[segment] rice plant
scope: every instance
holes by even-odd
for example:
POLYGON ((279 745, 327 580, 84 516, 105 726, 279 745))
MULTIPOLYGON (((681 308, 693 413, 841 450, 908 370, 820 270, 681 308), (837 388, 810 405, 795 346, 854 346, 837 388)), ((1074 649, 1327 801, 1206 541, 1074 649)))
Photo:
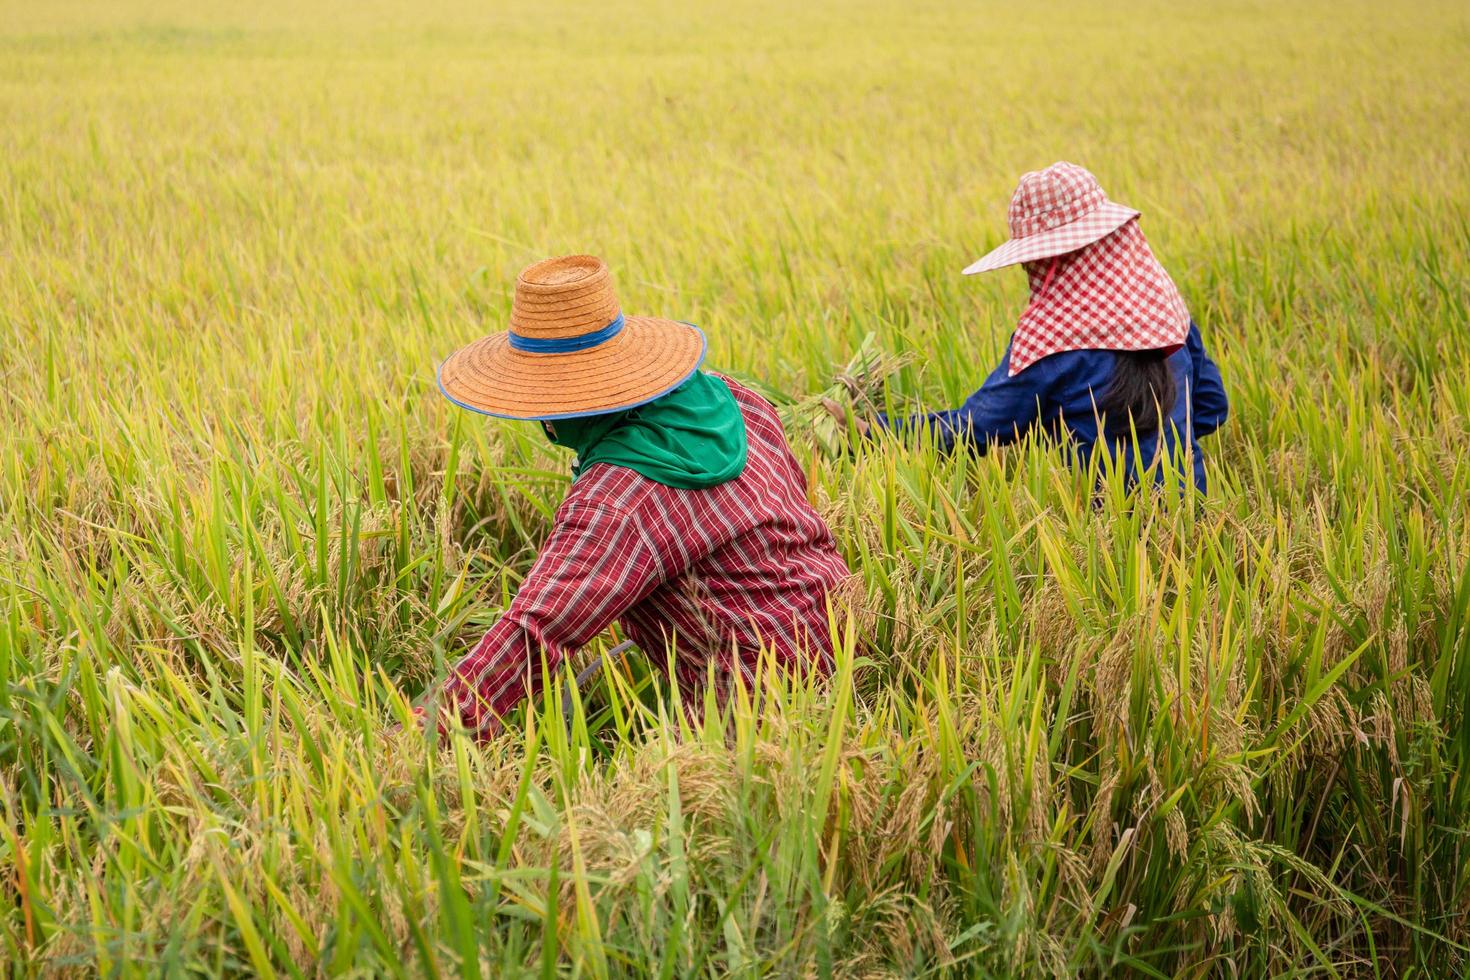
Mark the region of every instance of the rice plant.
MULTIPOLYGON (((996 4, 461 4, 143 4, 7 5, 0 36, 0 954, 16 975, 703 976, 1462 976, 1470 961, 1470 144, 1470 16, 1461 4, 996 4), (515 271, 535 258, 582 250, 606 257, 627 310, 697 322, 711 336, 710 366, 759 382, 782 405, 817 502, 865 588, 835 678, 818 685, 776 675, 694 722, 644 651, 610 654, 580 689, 560 685, 486 746, 392 729, 514 595, 567 485, 568 459, 529 427, 459 413, 434 390, 436 358, 505 322, 515 271), (957 271, 1004 236, 1004 204, 1017 175, 1061 158, 1083 163, 1133 205, 1216 352, 1232 396, 1232 421, 1207 443, 1211 492, 1131 493, 1104 463, 1080 470, 1040 439, 981 457, 885 440, 851 453, 817 407, 823 394, 894 408, 955 404, 991 369, 1025 297, 1021 274, 964 280, 957 271)), ((575 666, 617 647, 610 631, 575 666)))

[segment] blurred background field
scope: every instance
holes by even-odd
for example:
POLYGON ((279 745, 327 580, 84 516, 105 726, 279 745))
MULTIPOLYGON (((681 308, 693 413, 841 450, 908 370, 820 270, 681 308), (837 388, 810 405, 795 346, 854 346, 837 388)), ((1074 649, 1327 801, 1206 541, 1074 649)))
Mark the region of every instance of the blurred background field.
POLYGON ((1470 130, 1470 13, 1462 3, 607 3, 302 3, 0 3, 0 952, 17 973, 368 975, 1186 975, 1454 976, 1470 963, 1470 130), (1089 166, 1114 198, 1136 206, 1223 369, 1234 413, 1210 453, 1209 500, 1129 499, 1106 474, 1103 500, 1045 444, 949 460, 920 445, 831 460, 807 448, 813 496, 868 589, 867 648, 825 690, 781 689, 761 715, 683 731, 636 656, 578 702, 482 748, 382 733, 508 601, 566 487, 566 461, 530 428, 459 414, 435 392, 436 360, 505 321, 516 271, 546 255, 590 250, 613 267, 625 309, 695 321, 711 335, 710 363, 799 396, 823 388, 866 335, 919 356, 891 381, 893 402, 956 403, 991 369, 1026 295, 1021 273, 962 279, 957 270, 1005 237, 1005 205, 1018 174, 1061 158, 1089 166))

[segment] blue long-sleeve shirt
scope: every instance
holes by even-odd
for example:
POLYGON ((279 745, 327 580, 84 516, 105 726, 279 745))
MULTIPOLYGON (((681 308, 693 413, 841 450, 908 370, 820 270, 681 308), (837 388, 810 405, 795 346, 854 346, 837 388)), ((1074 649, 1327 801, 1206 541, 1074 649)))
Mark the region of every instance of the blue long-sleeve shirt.
MULTIPOLYGON (((1000 363, 981 386, 957 409, 900 418, 878 417, 879 423, 897 433, 931 427, 941 448, 952 449, 958 440, 966 439, 978 451, 1016 441, 1038 424, 1054 437, 1069 436, 1081 463, 1086 464, 1099 440, 1096 401, 1101 399, 1112 378, 1117 355, 1111 351, 1096 349, 1068 351, 1049 355, 1014 376, 1008 375, 1009 345, 1000 363)), ((1207 488, 1203 457, 1197 439, 1216 431, 1228 416, 1228 402, 1218 367, 1205 351, 1199 328, 1192 321, 1185 345, 1166 360, 1175 378, 1177 396, 1165 424, 1155 431, 1138 435, 1138 451, 1146 463, 1156 458, 1161 433, 1171 458, 1178 452, 1180 441, 1187 438, 1191 450, 1194 481, 1202 494, 1207 488)), ((1112 448, 1131 482, 1137 476, 1132 432, 1115 420, 1109 422, 1103 446, 1112 448)))

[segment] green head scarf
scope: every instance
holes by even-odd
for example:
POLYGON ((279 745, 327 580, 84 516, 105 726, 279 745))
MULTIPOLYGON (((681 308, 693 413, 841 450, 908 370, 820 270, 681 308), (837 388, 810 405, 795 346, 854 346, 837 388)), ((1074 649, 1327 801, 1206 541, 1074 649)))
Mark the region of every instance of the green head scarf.
POLYGON ((746 465, 748 444, 744 420, 732 393, 724 381, 698 370, 689 379, 673 391, 645 405, 619 412, 551 421, 547 434, 553 443, 573 449, 578 454, 573 466, 573 479, 595 462, 626 466, 658 483, 681 489, 701 489, 716 486, 738 477, 746 465))

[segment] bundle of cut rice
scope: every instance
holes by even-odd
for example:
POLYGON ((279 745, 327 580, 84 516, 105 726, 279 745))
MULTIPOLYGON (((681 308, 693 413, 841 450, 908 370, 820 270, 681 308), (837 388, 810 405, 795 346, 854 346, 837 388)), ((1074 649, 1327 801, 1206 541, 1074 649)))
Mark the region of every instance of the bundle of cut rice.
POLYGON ((883 350, 878 346, 875 334, 869 332, 844 368, 832 377, 831 385, 820 392, 798 399, 757 383, 752 386, 774 403, 789 437, 808 438, 826 454, 832 456, 846 452, 849 434, 847 425, 836 418, 828 406, 836 406, 847 415, 859 418, 869 417, 882 410, 885 381, 905 365, 911 358, 883 350))

